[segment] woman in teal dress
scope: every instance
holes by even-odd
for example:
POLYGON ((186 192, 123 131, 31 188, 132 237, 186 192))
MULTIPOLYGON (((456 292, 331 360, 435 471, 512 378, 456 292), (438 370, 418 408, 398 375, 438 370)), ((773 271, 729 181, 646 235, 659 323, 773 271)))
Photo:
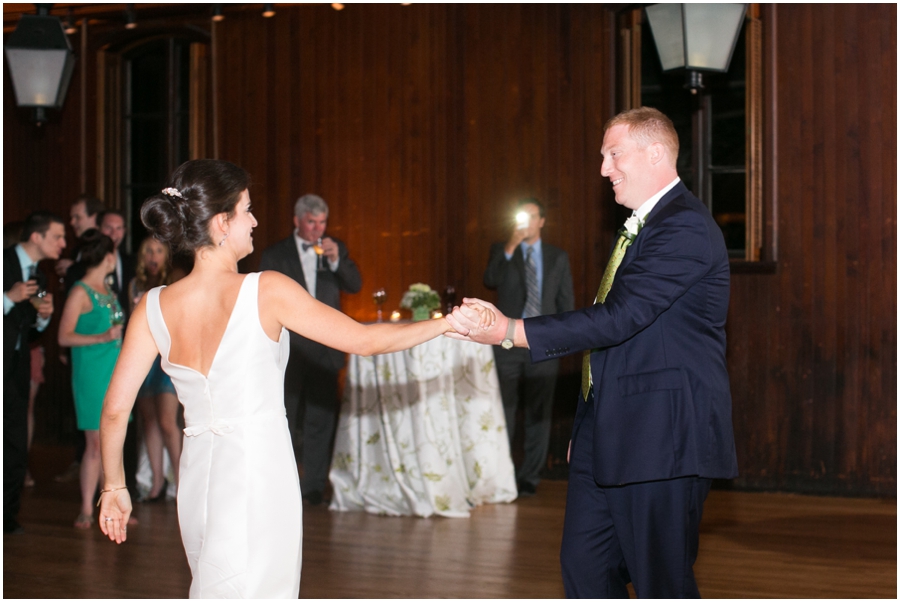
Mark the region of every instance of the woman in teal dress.
POLYGON ((106 284, 107 276, 115 270, 116 260, 112 239, 92 228, 82 235, 80 249, 81 261, 86 269, 85 276, 73 285, 66 301, 60 321, 58 339, 60 346, 71 347, 72 385, 78 429, 85 432, 86 448, 81 462, 80 475, 82 502, 81 511, 75 522, 76 528, 91 528, 93 500, 101 478, 99 435, 99 424, 102 405, 120 350, 124 315, 115 294, 106 284))

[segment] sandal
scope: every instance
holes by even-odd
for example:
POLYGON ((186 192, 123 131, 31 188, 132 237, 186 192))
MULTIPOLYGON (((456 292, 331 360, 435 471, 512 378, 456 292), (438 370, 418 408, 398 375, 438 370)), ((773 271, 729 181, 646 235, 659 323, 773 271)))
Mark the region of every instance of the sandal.
POLYGON ((88 514, 80 513, 74 523, 74 527, 80 529, 90 529, 93 523, 93 518, 92 514, 88 514))

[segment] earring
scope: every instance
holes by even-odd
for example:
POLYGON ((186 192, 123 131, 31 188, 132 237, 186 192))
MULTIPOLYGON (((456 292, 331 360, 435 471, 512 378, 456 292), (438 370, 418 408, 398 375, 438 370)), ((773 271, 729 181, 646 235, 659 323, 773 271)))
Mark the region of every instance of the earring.
POLYGON ((217 244, 220 246, 222 246, 227 238, 229 234, 230 233, 225 233, 225 235, 222 240, 217 244))

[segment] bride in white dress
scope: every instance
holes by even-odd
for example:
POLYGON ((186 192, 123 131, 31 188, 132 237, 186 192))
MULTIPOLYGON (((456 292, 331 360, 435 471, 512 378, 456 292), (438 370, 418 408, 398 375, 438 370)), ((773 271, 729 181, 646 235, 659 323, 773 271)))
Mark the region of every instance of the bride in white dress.
MULTIPOLYGON (((127 540, 126 526, 133 507, 123 479, 122 449, 128 420, 137 393, 158 352, 184 406, 186 427, 177 500, 180 529, 193 578, 189 597, 296 598, 299 592, 302 542, 302 510, 300 489, 283 402, 283 377, 289 351, 287 329, 343 351, 367 356, 410 348, 452 329, 444 319, 407 324, 362 325, 316 300, 291 279, 276 272, 238 274, 237 261, 253 252, 252 231, 257 223, 251 212, 247 172, 232 164, 214 159, 187 161, 172 174, 168 188, 144 202, 141 218, 152 234, 176 248, 195 252, 195 266, 191 274, 171 286, 152 289, 135 308, 104 403, 100 431, 104 479, 99 517, 101 531, 118 544, 127 540)), ((484 327, 495 318, 487 311, 481 316, 484 327)))

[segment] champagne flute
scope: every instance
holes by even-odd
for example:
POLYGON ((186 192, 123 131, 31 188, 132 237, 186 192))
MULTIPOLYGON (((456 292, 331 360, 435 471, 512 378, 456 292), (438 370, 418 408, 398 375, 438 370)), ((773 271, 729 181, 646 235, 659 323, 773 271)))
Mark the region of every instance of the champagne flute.
POLYGON ((382 322, 383 320, 382 307, 386 300, 386 292, 384 288, 380 288, 373 293, 373 300, 377 307, 377 322, 382 322))
MULTIPOLYGON (((111 328, 120 325, 124 325, 125 321, 125 315, 117 297, 118 292, 115 287, 116 281, 112 273, 105 278, 105 283, 109 292, 110 297, 109 306, 110 313, 109 315, 111 328)), ((117 344, 121 346, 121 337, 117 340, 117 344)))
POLYGON ((322 271, 324 268, 324 263, 323 258, 324 250, 322 246, 322 237, 318 238, 316 244, 312 247, 317 256, 317 271, 322 271))

